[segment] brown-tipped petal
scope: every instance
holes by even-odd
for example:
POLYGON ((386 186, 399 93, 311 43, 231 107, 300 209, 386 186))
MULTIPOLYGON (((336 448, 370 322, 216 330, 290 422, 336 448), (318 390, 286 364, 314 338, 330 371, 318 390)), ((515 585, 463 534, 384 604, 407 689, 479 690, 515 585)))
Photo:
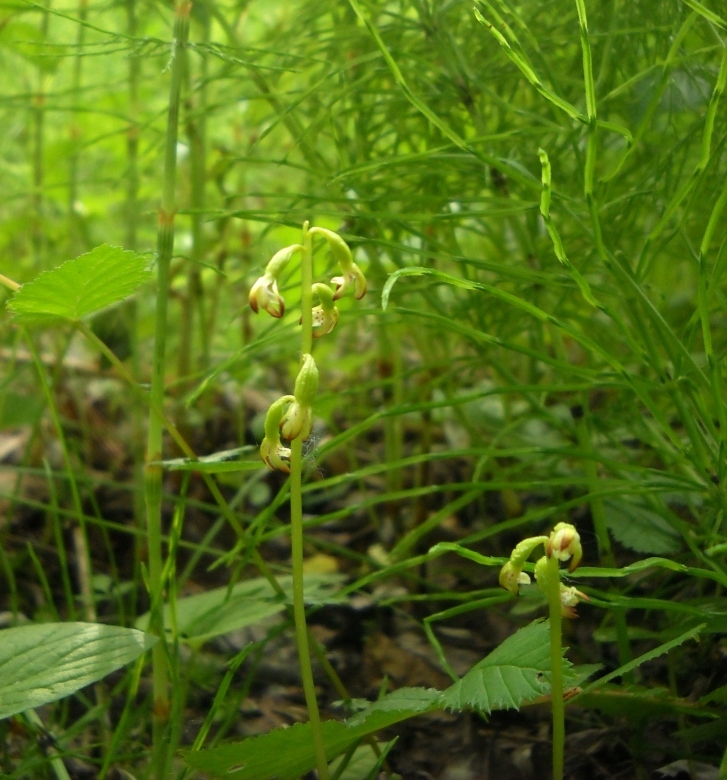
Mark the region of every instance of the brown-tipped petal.
POLYGON ((290 449, 282 446, 279 442, 271 442, 266 436, 263 441, 260 447, 260 452, 261 458, 271 470, 278 470, 284 473, 290 473, 290 449))
POLYGON ((281 318, 285 312, 285 303, 283 297, 279 294, 276 279, 268 274, 266 274, 258 278, 250 290, 249 297, 250 306, 255 313, 259 313, 259 309, 263 309, 276 318, 281 318))
POLYGON ((574 551, 568 567, 569 572, 573 572, 579 566, 583 556, 582 549, 581 545, 579 543, 574 551))

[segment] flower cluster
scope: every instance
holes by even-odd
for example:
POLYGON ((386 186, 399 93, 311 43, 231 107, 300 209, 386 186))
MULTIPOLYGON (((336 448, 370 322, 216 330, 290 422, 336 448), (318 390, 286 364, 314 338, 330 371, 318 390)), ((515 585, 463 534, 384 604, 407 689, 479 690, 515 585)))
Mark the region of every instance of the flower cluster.
MULTIPOLYGON (((326 239, 332 255, 339 265, 342 275, 330 280, 333 287, 320 283, 312 284, 311 293, 319 302, 312 309, 312 337, 316 339, 329 334, 339 321, 339 311, 335 303, 350 288, 358 300, 366 293, 366 279, 354 261, 350 248, 338 234, 324 228, 314 227, 309 229, 306 222, 303 228, 303 243, 291 245, 277 252, 267 265, 264 273, 253 285, 249 294, 249 304, 256 314, 261 308, 274 317, 281 318, 285 312, 285 302, 278 288, 278 280, 294 253, 301 250, 304 262, 311 262, 311 235, 319 235, 326 239)), ((304 441, 309 437, 313 425, 312 405, 318 386, 318 370, 311 354, 304 354, 295 385, 294 395, 283 396, 271 405, 266 416, 264 438, 260 448, 261 457, 269 468, 290 473, 291 450, 282 443, 281 436, 289 442, 299 438, 304 441)))
MULTIPOLYGON (((545 593, 548 585, 548 560, 569 561, 569 572, 575 571, 582 558, 582 549, 578 532, 572 524, 561 522, 556 525, 549 536, 531 537, 520 542, 513 551, 509 561, 502 567, 499 578, 500 585, 514 594, 518 595, 520 585, 530 584, 530 576, 523 571, 527 559, 541 543, 545 549, 545 554, 535 565, 535 578, 541 590, 545 593)), ((567 587, 560 583, 561 610, 564 617, 574 618, 576 615, 574 607, 582 600, 588 600, 587 596, 573 587, 567 587)))
MULTIPOLYGON (((308 232, 312 235, 319 235, 325 238, 333 257, 340 267, 341 275, 331 278, 332 288, 322 283, 315 283, 312 288, 313 294, 319 299, 319 305, 313 308, 313 338, 319 338, 331 332, 338 322, 339 312, 335 303, 351 288, 356 299, 361 299, 367 291, 367 282, 363 273, 354 261, 349 245, 336 233, 322 227, 312 227, 308 232)), ((261 308, 274 317, 281 318, 285 312, 285 302, 278 288, 278 280, 293 254, 304 249, 302 244, 294 244, 281 250, 270 260, 263 275, 256 280, 249 293, 250 306, 256 314, 261 308)))

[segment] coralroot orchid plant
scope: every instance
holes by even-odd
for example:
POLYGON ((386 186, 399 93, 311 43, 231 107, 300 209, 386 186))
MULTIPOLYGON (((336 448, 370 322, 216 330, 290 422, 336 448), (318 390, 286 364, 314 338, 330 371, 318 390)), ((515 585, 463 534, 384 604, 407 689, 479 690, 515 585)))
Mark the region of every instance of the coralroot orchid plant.
POLYGON ((290 474, 290 503, 294 617, 301 674, 316 755, 319 780, 329 780, 328 765, 314 686, 306 626, 303 583, 302 466, 302 444, 310 436, 313 424, 312 406, 318 387, 318 370, 312 354, 312 340, 329 335, 339 321, 339 311, 335 302, 351 289, 358 300, 366 294, 366 278, 354 261, 350 248, 337 233, 320 227, 309 227, 307 220, 303 225, 301 243, 292 245, 278 251, 267 265, 265 272, 252 286, 249 296, 250 306, 256 313, 263 309, 276 318, 284 317, 286 306, 278 287, 280 276, 295 253, 301 252, 301 367, 296 380, 293 395, 284 395, 271 405, 266 415, 264 439, 260 447, 261 457, 269 468, 290 474), (331 279, 331 284, 313 283, 312 242, 315 235, 325 237, 333 257, 340 267, 341 275, 331 279), (314 306, 314 297, 319 303, 314 306))
POLYGON ((514 549, 509 560, 500 570, 499 581, 501 586, 518 596, 520 585, 531 583, 529 575, 523 571, 527 560, 535 549, 542 544, 546 553, 535 563, 534 572, 537 585, 545 595, 549 606, 550 631, 553 764, 553 780, 563 780, 565 730, 564 719, 564 690, 562 652, 562 617, 576 618, 575 607, 580 600, 588 600, 587 596, 574 588, 565 586, 561 581, 560 562, 569 562, 568 570, 572 573, 578 566, 582 558, 582 549, 578 532, 572 524, 561 522, 556 525, 550 535, 530 537, 520 542, 514 549))

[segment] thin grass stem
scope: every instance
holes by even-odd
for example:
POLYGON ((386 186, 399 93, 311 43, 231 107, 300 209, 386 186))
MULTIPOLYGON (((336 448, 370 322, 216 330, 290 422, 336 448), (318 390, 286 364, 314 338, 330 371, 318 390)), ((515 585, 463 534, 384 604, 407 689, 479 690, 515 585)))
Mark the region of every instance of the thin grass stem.
POLYGON ((163 588, 163 559, 161 525, 162 473, 162 423, 154 410, 163 406, 167 328, 167 314, 170 280, 170 265, 174 244, 175 198, 178 120, 181 86, 188 33, 191 4, 188 0, 177 0, 175 8, 169 100, 164 152, 164 167, 161 204, 159 212, 157 254, 157 287, 152 374, 149 401, 151 407, 149 416, 145 476, 145 492, 148 546, 148 564, 149 584, 152 608, 149 630, 161 639, 152 649, 153 689, 153 771, 157 780, 165 779, 167 762, 166 735, 170 708, 168 684, 169 668, 162 614, 163 588))

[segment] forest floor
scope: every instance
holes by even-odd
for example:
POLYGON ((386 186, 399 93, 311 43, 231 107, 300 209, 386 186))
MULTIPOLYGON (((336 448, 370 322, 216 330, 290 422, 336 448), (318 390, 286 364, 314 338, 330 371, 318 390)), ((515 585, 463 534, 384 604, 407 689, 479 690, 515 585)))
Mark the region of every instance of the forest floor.
MULTIPOLYGON (((466 591, 497 586, 497 571, 454 557, 445 556, 423 565, 414 575, 391 576, 339 603, 312 609, 308 622, 351 699, 375 700, 381 692, 414 685, 442 689, 451 683, 422 629, 423 619, 452 605, 436 599, 437 591, 466 591)), ((414 718, 379 735, 385 741, 396 739, 384 768, 408 780, 487 780, 491 778, 538 780, 550 774, 550 710, 547 698, 516 711, 498 711, 485 718, 475 713, 438 712, 414 718)), ((180 744, 190 746, 203 722, 230 659, 254 642, 261 648, 241 665, 228 695, 235 704, 221 727, 225 739, 249 737, 307 720, 292 629, 280 631, 282 618, 278 616, 215 638, 194 649, 180 646, 188 678, 180 744)), ((60 385, 66 424, 76 431, 76 455, 85 462, 87 476, 85 512, 120 525, 88 526, 94 573, 112 576, 115 582, 130 583, 137 574, 133 538, 134 494, 127 488, 133 466, 129 457, 129 421, 112 406, 103 392, 94 399, 76 391, 73 380, 60 385)), ((575 779, 668 777, 717 780, 717 769, 703 762, 674 761, 684 746, 675 747, 674 733, 684 723, 682 714, 614 718, 574 703, 567 708, 566 777, 575 779)), ((14 506, 5 501, 5 550, 15 569, 20 611, 36 620, 52 611, 49 602, 63 604, 62 572, 53 542, 48 508, 56 501, 42 472, 30 470, 16 485, 19 500, 14 506), (43 590, 29 561, 29 544, 47 577, 48 591, 43 590)), ((360 558, 382 553, 382 536, 440 508, 437 504, 386 507, 381 521, 362 508, 345 519, 318 526, 309 537, 308 570, 338 572, 351 581, 361 574, 360 558)), ((509 602, 493 608, 474 610, 434 625, 434 631, 453 670, 461 676, 521 626, 542 615, 536 604, 509 602)), ((638 684, 658 690, 676 687, 686 705, 727 680, 727 647, 720 659, 695 651, 689 653, 690 667, 673 670, 666 655, 639 668, 638 684)), ((595 640, 603 622, 603 612, 590 604, 580 604, 578 620, 565 622, 565 641, 573 663, 598 663, 606 670, 619 666, 615 643, 595 640)), ((422 551, 438 541, 455 541, 488 524, 508 518, 506 503, 496 495, 448 518, 423 542, 422 551)), ((188 486, 183 538, 192 547, 201 543, 210 527, 210 499, 202 482, 193 476, 188 486)), ((214 400, 216 423, 195 434, 197 452, 214 452, 235 447, 230 433, 236 427, 223 396, 214 400)), ((98 600, 100 621, 133 623, 133 618, 149 607, 145 591, 135 586, 123 599, 98 600)), ((42 431, 36 431, 35 447, 26 432, 4 434, 0 443, 4 463, 18 466, 20 454, 29 451, 32 465, 42 469, 42 431)), ((229 569, 208 567, 204 557, 184 584, 178 598, 227 584, 229 569)), ((338 692, 318 664, 314 669, 323 718, 340 718, 347 714, 338 692)), ((73 739, 77 756, 66 761, 72 780, 89 780, 98 772, 82 755, 94 750, 83 730, 73 739)), ((282 533, 263 545, 260 552, 274 570, 284 572, 289 564, 289 538, 282 533)), ((19 728, 5 727, 4 767, 31 745, 34 737, 19 728)), ((588 511, 579 509, 575 518, 585 542, 585 564, 597 563, 588 511)), ((307 510, 312 513, 326 513, 362 500, 362 493, 353 490, 307 510)), ((429 480, 453 483, 462 464, 444 460, 431 467, 429 480)), ((519 539, 518 532, 480 546, 481 553, 504 555, 519 539)), ((147 720, 139 719, 129 752, 141 754, 151 735, 147 720)), ((365 455, 372 461, 383 456, 381 435, 373 431, 365 455)), ((108 705, 110 726, 118 718, 126 694, 122 689, 108 705)), ((285 479, 278 473, 265 474, 262 481, 271 496, 285 479)), ((236 539, 226 527, 214 539, 215 548, 229 548, 236 539)), ((326 477, 346 469, 345 457, 325 462, 326 477)), ((181 488, 179 474, 168 475, 164 488, 171 496, 181 488)), ((256 398, 246 397, 249 424, 255 414, 256 398)), ((189 549, 181 549, 177 569, 181 572, 189 557, 189 549)), ((521 508, 539 499, 523 493, 516 502, 521 508)), ((121 780, 130 777, 119 766, 107 776, 121 780)), ((139 701, 150 693, 150 681, 143 677, 139 701)), ((73 534, 65 523, 65 542, 73 550, 73 534)), ((641 628, 658 625, 645 611, 641 628)), ((11 470, 2 473, 7 484, 19 478, 11 470)), ((360 488, 375 492, 376 478, 360 488)), ((171 523, 172 504, 168 501, 166 523, 171 523)), ((252 513, 261 508, 248 503, 243 510, 252 513)), ((629 554, 621 550, 622 564, 629 563, 629 554)), ((243 576, 259 576, 250 566, 243 576)), ((256 443, 248 425, 248 444, 256 443)), ((58 457, 46 449, 45 458, 58 457)), ((286 523, 285 508, 278 519, 286 523)))

